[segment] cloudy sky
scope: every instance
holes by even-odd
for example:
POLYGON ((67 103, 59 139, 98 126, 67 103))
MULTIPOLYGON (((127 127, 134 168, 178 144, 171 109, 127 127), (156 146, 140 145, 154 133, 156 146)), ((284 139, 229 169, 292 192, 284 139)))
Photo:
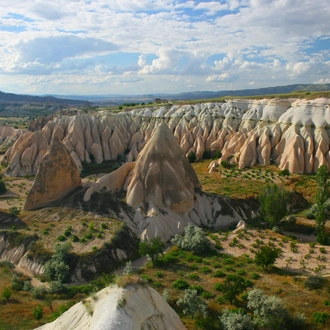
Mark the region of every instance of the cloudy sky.
POLYGON ((299 83, 330 83, 330 0, 223 0, 219 1, 143 0, 0 0, 0 90, 5 92, 35 94, 135 94, 159 92, 172 93, 201 90, 211 91, 266 87, 299 83))

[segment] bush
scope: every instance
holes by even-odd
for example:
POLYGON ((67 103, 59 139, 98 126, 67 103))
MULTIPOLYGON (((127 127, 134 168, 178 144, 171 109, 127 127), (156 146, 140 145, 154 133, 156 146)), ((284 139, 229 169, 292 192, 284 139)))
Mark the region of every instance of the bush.
POLYGON ((45 266, 45 274, 53 281, 57 281, 62 283, 68 280, 70 273, 70 268, 68 264, 69 260, 69 251, 72 245, 66 244, 58 245, 60 244, 56 245, 54 253, 49 261, 46 262, 45 266))
POLYGON ((195 152, 191 151, 192 152, 189 152, 188 156, 188 160, 190 163, 194 163, 196 160, 196 156, 195 152))
POLYGON ((2 292, 2 296, 5 301, 9 301, 10 297, 11 299, 12 291, 7 287, 5 287, 2 292))
POLYGON ((195 252, 203 252, 209 249, 210 247, 210 243, 206 236, 201 228, 189 224, 185 229, 184 236, 179 235, 177 234, 171 241, 172 243, 185 250, 191 250, 195 252))
POLYGON ((315 312, 313 315, 313 322, 321 324, 325 324, 329 318, 330 316, 328 313, 324 312, 323 313, 321 312, 315 312))
POLYGON ((10 208, 9 207, 10 214, 14 216, 16 216, 20 214, 20 209, 15 206, 10 208))
POLYGON ((269 269, 269 267, 273 265, 280 254, 280 249, 278 248, 272 247, 268 245, 264 245, 266 246, 261 246, 255 255, 255 262, 256 264, 264 269, 269 269))
POLYGON ((154 265, 160 254, 162 254, 165 247, 165 244, 161 241, 160 237, 155 237, 150 240, 150 242, 148 242, 144 241, 139 243, 139 252, 141 256, 143 256, 148 255, 151 259, 152 264, 154 265))
POLYGON ((217 150, 215 153, 215 154, 214 158, 218 159, 222 157, 222 154, 220 150, 217 150))
POLYGON ((289 313, 287 308, 283 304, 281 299, 275 296, 268 296, 263 294, 262 290, 258 289, 253 289, 248 294, 248 302, 247 307, 254 310, 255 319, 255 323, 259 325, 262 328, 275 330, 290 329, 302 329, 305 323, 305 319, 304 315, 300 314, 296 315, 292 317, 289 313))
POLYGON ((309 289, 313 290, 322 289, 328 282, 327 278, 326 278, 319 276, 309 276, 307 280, 305 281, 304 286, 309 289))
POLYGON ((0 195, 4 195, 7 191, 7 189, 3 180, 0 180, 0 195))
POLYGON ((173 284, 174 287, 180 290, 184 290, 189 288, 190 286, 185 280, 179 279, 180 280, 176 280, 173 284))
POLYGON ((306 212, 305 215, 307 219, 315 219, 317 211, 317 204, 313 204, 306 212))
POLYGON ((230 168, 230 165, 228 161, 223 160, 222 162, 221 160, 221 166, 225 168, 230 168))
POLYGON ((38 324, 44 313, 43 311, 43 307, 40 305, 39 305, 35 308, 34 309, 33 314, 34 318, 38 321, 38 324))
POLYGON ((227 309, 223 313, 219 319, 224 329, 225 330, 252 330, 255 328, 252 320, 250 316, 241 312, 232 312, 227 309))
POLYGON ((201 315, 206 318, 207 312, 207 305, 204 301, 199 298, 196 290, 192 290, 188 289, 189 290, 185 290, 185 294, 183 298, 181 298, 177 301, 177 305, 183 308, 183 313, 186 314, 191 315, 192 317, 201 315))

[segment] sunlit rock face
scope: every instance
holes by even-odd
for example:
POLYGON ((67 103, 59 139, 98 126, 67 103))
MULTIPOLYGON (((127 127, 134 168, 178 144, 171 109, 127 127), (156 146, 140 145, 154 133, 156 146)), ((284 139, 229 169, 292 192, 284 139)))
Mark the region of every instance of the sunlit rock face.
POLYGON ((196 189, 201 190, 201 186, 198 180, 195 172, 185 156, 176 139, 166 124, 162 123, 155 131, 153 135, 141 152, 135 165, 130 183, 127 190, 127 203, 133 207, 142 206, 145 202, 150 208, 154 207, 170 209, 176 213, 181 214, 189 211, 193 208, 195 191, 196 189))
POLYGON ((95 116, 80 115, 55 118, 46 124, 42 130, 21 135, 5 155, 4 162, 8 164, 7 175, 19 176, 36 173, 39 163, 52 139, 57 136, 69 151, 77 166, 81 170, 83 162, 93 161, 99 163, 109 160, 114 160, 125 154, 127 162, 134 162, 152 136, 156 127, 162 122, 166 123, 177 140, 185 155, 193 151, 198 160, 202 158, 205 150, 213 152, 219 149, 222 153, 222 158, 211 165, 215 166, 223 160, 238 164, 242 168, 256 164, 268 164, 273 161, 282 169, 287 169, 295 173, 312 173, 322 164, 330 165, 329 143, 330 101, 326 97, 313 100, 295 99, 280 99, 274 98, 257 100, 239 99, 225 102, 163 107, 137 109, 116 115, 101 112, 95 116))
POLYGON ((81 182, 80 175, 77 167, 69 153, 60 140, 57 137, 53 139, 47 152, 40 162, 37 174, 33 185, 27 197, 24 209, 29 210, 45 206, 62 198, 79 186, 81 182))
POLYGON ((116 286, 106 288, 98 292, 92 297, 85 299, 72 307, 57 319, 53 322, 42 326, 35 330, 129 330, 184 330, 186 329, 179 317, 164 299, 161 295, 151 288, 142 286, 132 285, 124 289, 116 286))

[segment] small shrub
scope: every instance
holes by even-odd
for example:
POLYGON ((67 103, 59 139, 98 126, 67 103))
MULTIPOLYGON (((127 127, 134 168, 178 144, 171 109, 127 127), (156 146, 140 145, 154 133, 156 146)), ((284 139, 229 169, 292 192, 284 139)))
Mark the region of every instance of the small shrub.
POLYGON ((192 290, 196 290, 198 295, 200 295, 204 290, 202 286, 200 285, 191 285, 190 288, 192 290))
POLYGON ((226 299, 222 296, 220 296, 217 298, 217 302, 221 305, 224 305, 226 303, 226 299))
POLYGON ((203 291, 201 294, 201 296, 205 299, 211 299, 215 297, 215 296, 214 294, 209 292, 210 291, 203 291))
POLYGON ((162 272, 161 271, 157 271, 156 274, 156 275, 158 278, 162 278, 163 276, 162 272))
POLYGON ((202 267, 200 268, 202 269, 200 269, 202 273, 207 274, 212 273, 212 270, 208 267, 204 267, 206 266, 202 267))
POLYGON ((223 272, 219 270, 214 272, 213 276, 218 278, 222 278, 226 277, 226 274, 223 272))
POLYGON ((329 318, 330 316, 330 314, 329 314, 325 312, 315 312, 313 315, 313 322, 320 324, 325 324, 329 318))
POLYGON ((188 277, 189 279, 194 280, 198 280, 201 278, 195 273, 191 273, 193 274, 189 274, 188 277))
POLYGON ((61 235, 57 237, 57 240, 62 242, 66 240, 66 237, 63 235, 61 235))
POLYGON ((304 286, 309 289, 314 290, 323 288, 327 283, 328 282, 327 278, 326 278, 319 276, 309 276, 307 280, 305 281, 304 286))
POLYGON ((194 163, 196 160, 196 156, 195 152, 191 151, 192 152, 189 152, 188 156, 188 160, 190 163, 194 163))
POLYGON ((9 301, 11 297, 12 293, 12 291, 7 287, 5 287, 2 292, 2 296, 5 301, 9 301))
POLYGON ((185 280, 179 279, 180 280, 176 280, 173 284, 174 287, 180 290, 184 290, 189 288, 190 286, 185 280))
POLYGON ((324 247, 320 247, 319 249, 320 253, 325 254, 327 253, 326 249, 324 247))

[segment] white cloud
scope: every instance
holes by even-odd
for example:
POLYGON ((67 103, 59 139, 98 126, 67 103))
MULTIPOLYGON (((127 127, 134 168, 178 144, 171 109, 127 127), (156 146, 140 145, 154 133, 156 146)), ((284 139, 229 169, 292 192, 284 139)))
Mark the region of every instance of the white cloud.
POLYGON ((258 87, 280 84, 320 81, 329 77, 330 47, 324 46, 324 41, 330 34, 330 8, 328 0, 318 0, 317 5, 311 0, 231 0, 223 1, 133 0, 57 0, 56 5, 49 0, 14 0, 8 1, 0 0, 0 73, 11 72, 11 80, 16 79, 17 85, 9 83, 7 77, 0 80, 0 88, 23 86, 20 82, 22 73, 29 75, 56 75, 56 80, 43 80, 37 85, 40 91, 70 80, 66 75, 79 76, 70 86, 76 83, 87 91, 89 82, 94 79, 101 84, 103 78, 106 83, 115 76, 115 89, 126 79, 127 93, 130 85, 136 87, 134 81, 124 75, 140 75, 137 79, 144 79, 137 84, 144 93, 155 88, 183 92, 188 85, 195 85, 200 90, 217 88, 215 81, 231 81, 234 89, 247 88, 252 81, 258 87), (119 50, 123 56, 135 54, 134 64, 109 63, 105 56, 119 50), (210 64, 207 58, 216 54, 226 54, 210 64), (323 49, 313 46, 319 39, 323 39, 323 49), (181 77, 191 75, 192 83, 187 84, 181 77), (157 56, 150 64, 145 54, 157 56))

